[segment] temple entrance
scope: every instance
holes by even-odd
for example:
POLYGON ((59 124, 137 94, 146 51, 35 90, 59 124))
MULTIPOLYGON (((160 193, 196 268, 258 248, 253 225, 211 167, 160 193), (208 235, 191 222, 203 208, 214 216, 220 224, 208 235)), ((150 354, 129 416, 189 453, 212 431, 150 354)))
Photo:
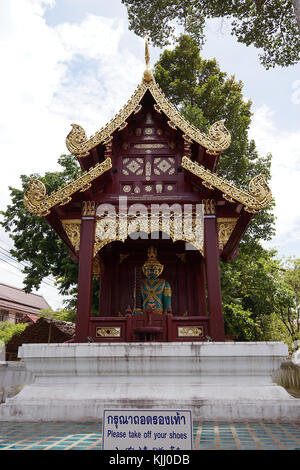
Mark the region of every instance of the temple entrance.
POLYGON ((100 260, 99 316, 89 318, 89 335, 95 342, 150 341, 205 341, 210 337, 209 317, 207 313, 206 282, 204 258, 198 250, 187 249, 186 242, 182 241, 173 241, 162 237, 161 231, 159 239, 141 238, 135 240, 129 237, 124 243, 116 241, 104 246, 98 255, 100 260))
POLYGON ((99 317, 124 316, 129 310, 133 313, 143 311, 141 282, 145 277, 142 271, 142 267, 147 259, 147 253, 150 246, 154 247, 157 252, 157 258, 164 268, 160 277, 167 281, 171 288, 171 308, 168 312, 179 316, 189 316, 206 315, 206 298, 204 260, 198 250, 186 250, 186 243, 182 241, 174 241, 167 239, 152 240, 150 237, 146 240, 141 239, 133 240, 129 238, 124 242, 113 242, 103 248, 100 253, 100 272, 99 317))

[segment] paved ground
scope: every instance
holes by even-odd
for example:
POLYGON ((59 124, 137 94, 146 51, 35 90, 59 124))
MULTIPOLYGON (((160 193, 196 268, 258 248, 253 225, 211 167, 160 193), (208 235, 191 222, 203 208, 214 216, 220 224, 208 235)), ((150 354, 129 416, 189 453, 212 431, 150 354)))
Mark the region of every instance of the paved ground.
MULTIPOLYGON (((253 422, 222 422, 195 422, 193 427, 194 449, 199 450, 300 450, 300 422, 257 421, 253 422)), ((26 422, 22 423, 0 422, 0 450, 101 450, 102 444, 101 425, 96 423, 38 423, 26 422)))

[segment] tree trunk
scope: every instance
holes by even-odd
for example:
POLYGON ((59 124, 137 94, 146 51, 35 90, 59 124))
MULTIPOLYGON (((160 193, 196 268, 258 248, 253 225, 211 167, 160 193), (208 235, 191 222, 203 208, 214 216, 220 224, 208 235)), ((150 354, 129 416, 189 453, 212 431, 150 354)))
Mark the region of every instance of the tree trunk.
POLYGON ((297 21, 299 32, 300 35, 300 0, 292 0, 294 10, 297 20, 297 21))

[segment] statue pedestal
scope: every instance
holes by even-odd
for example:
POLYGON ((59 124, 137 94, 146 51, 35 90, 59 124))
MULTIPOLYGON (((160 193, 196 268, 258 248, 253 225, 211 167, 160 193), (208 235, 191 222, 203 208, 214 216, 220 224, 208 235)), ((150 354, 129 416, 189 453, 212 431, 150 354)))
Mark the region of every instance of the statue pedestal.
POLYGON ((25 386, 19 394, 0 405, 0 421, 101 421, 104 409, 190 409, 194 419, 205 420, 276 419, 300 419, 300 401, 292 397, 281 387, 272 382, 272 373, 278 369, 288 353, 287 346, 279 342, 235 343, 216 342, 212 343, 175 342, 177 343, 112 343, 24 344, 19 350, 19 357, 23 358, 27 370, 35 376, 34 383, 25 386))

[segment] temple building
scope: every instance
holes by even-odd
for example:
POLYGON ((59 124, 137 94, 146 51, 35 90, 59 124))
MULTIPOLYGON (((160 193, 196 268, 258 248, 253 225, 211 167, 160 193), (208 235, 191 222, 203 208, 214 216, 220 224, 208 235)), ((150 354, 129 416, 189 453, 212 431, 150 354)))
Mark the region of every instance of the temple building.
POLYGON ((230 145, 231 137, 222 120, 213 124, 206 135, 188 122, 167 99, 155 81, 149 66, 148 46, 146 41, 146 68, 141 82, 128 102, 110 122, 89 138, 81 126, 74 123, 66 139, 67 148, 77 158, 82 170, 81 176, 49 195, 41 181, 32 180, 24 196, 24 204, 30 212, 44 218, 69 248, 72 259, 79 264, 78 293, 75 342, 117 342, 150 341, 224 341, 224 331, 220 282, 219 261, 230 262, 238 255, 238 246, 252 218, 271 203, 272 194, 262 175, 252 178, 248 190, 238 188, 217 175, 217 165, 221 155, 230 145), (92 281, 95 275, 99 278, 100 287, 98 316, 91 315, 92 281))

